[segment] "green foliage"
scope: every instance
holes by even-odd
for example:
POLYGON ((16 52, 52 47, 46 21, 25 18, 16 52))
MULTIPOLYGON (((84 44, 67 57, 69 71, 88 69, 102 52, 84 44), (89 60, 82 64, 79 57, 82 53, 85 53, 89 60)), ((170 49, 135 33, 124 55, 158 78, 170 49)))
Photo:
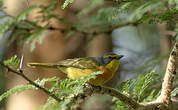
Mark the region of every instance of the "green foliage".
POLYGON ((7 65, 12 68, 17 68, 18 67, 20 63, 20 60, 16 55, 14 56, 9 59, 4 61, 4 64, 7 65))
MULTIPOLYGON (((17 43, 21 45, 25 42, 24 41, 29 44, 30 44, 30 50, 33 51, 37 43, 41 44, 43 39, 45 38, 45 34, 46 34, 44 30, 47 30, 50 25, 51 24, 47 24, 43 27, 37 24, 40 22, 45 22, 48 20, 52 19, 56 19, 57 21, 64 22, 65 20, 61 18, 56 15, 51 13, 51 11, 54 11, 57 7, 58 3, 57 1, 52 3, 48 6, 36 6, 38 5, 31 6, 25 10, 17 16, 11 19, 11 17, 3 14, 1 18, 5 18, 3 16, 7 17, 6 21, 2 22, 4 23, 0 25, 0 41, 4 34, 10 30, 13 30, 13 35, 10 40, 9 44, 11 44, 16 41, 17 43), (42 15, 37 17, 36 20, 37 21, 31 21, 27 20, 27 17, 32 10, 35 10, 33 9, 38 9, 42 10, 39 12, 43 14, 42 15)), ((59 31, 61 31, 60 28, 59 31)))
MULTIPOLYGON (((160 87, 154 87, 158 82, 158 74, 155 73, 155 69, 153 70, 149 73, 145 75, 139 75, 137 80, 133 79, 131 79, 121 83, 118 88, 121 92, 134 99, 139 102, 147 102, 155 100, 158 97, 159 93, 160 87)), ((118 100, 115 98, 113 98, 113 102, 117 103, 111 108, 114 110, 119 110, 117 109, 125 110, 129 110, 129 108, 123 103, 119 100, 118 100)))
POLYGON ((98 7, 99 6, 103 5, 104 4, 104 0, 91 0, 90 2, 89 0, 88 6, 87 4, 87 8, 86 6, 83 10, 80 11, 78 15, 80 16, 84 16, 83 15, 88 13, 90 11, 98 7))
MULTIPOLYGON (((121 13, 127 13, 127 9, 129 8, 131 4, 130 2, 125 2, 127 3, 124 3, 120 6, 119 7, 115 6, 108 7, 99 9, 96 14, 91 15, 88 19, 78 21, 79 25, 76 25, 77 28, 80 28, 80 30, 94 29, 98 29, 96 30, 102 32, 107 32, 109 30, 110 32, 111 28, 112 27, 116 27, 124 22, 123 21, 123 20, 117 16, 121 13), (87 26, 86 23, 84 22, 88 22, 87 26), (87 20, 89 21, 86 21, 87 20)), ((103 0, 94 0, 89 4, 90 5, 79 12, 79 18, 85 15, 91 11, 92 11, 93 8, 101 5, 105 3, 104 2, 103 0)))
POLYGON ((172 8, 170 8, 169 11, 167 11, 163 13, 158 14, 152 13, 154 14, 145 15, 140 19, 143 21, 151 24, 155 23, 157 23, 168 22, 166 23, 177 21, 177 17, 176 16, 178 13, 178 9, 172 8))
POLYGON ((42 44, 42 42, 46 35, 45 34, 43 29, 39 28, 38 28, 33 32, 32 33, 26 41, 27 44, 30 44, 30 49, 32 52, 35 48, 37 43, 40 44, 42 44))
POLYGON ((22 21, 27 19, 27 17, 32 10, 40 7, 35 5, 33 6, 31 6, 18 15, 14 20, 16 20, 14 22, 22 21))
POLYGON ((47 110, 47 108, 51 108, 52 110, 70 108, 74 108, 76 105, 78 103, 84 100, 81 98, 80 98, 77 100, 73 100, 73 97, 71 96, 77 96, 83 93, 83 91, 87 81, 91 79, 96 78, 97 74, 98 75, 103 73, 100 71, 99 72, 95 72, 88 76, 82 77, 78 78, 80 79, 74 80, 70 79, 66 79, 60 82, 60 85, 58 82, 54 83, 52 87, 48 90, 53 91, 55 91, 55 94, 60 98, 64 100, 59 103, 55 103, 57 102, 53 100, 55 99, 49 99, 46 104, 45 103, 42 107, 41 106, 39 110, 47 110), (72 104, 71 105, 71 106, 68 105, 72 104), (51 102, 52 100, 52 104, 51 102), (54 106, 51 106, 52 105, 54 106))
POLYGON ((130 94, 131 90, 131 88, 133 85, 135 81, 135 79, 130 79, 120 84, 118 88, 121 92, 127 95, 130 94))
MULTIPOLYGON (((10 19, 10 18, 5 22, 2 24, 1 23, 0 30, 0 39, 1 41, 1 37, 9 30, 12 29, 17 28, 20 22, 27 19, 28 14, 34 9, 39 7, 37 6, 32 6, 30 7, 21 13, 16 17, 14 19, 10 19)), ((4 16, 3 14, 2 16, 4 16)))
MULTIPOLYGON (((33 85, 29 84, 25 85, 19 85, 11 89, 4 93, 0 96, 0 101, 3 100, 3 99, 8 97, 9 96, 13 94, 16 94, 26 90, 38 90, 38 88, 33 85)), ((53 77, 51 78, 45 78, 41 80, 37 79, 39 80, 34 81, 35 83, 43 87, 47 82, 54 82, 59 81, 59 78, 53 77)))
POLYGON ((34 81, 35 83, 42 87, 44 87, 46 83, 51 82, 55 83, 53 82, 59 82, 60 80, 60 79, 56 77, 51 77, 53 78, 43 78, 42 80, 38 79, 34 81))
POLYGON ((135 10, 132 15, 131 18, 133 20, 137 20, 142 18, 145 13, 150 11, 154 11, 155 14, 157 10, 163 8, 164 2, 163 2, 160 0, 151 0, 147 2, 146 2, 135 10))
POLYGON ((151 72, 145 75, 141 75, 139 76, 137 81, 133 90, 133 94, 137 97, 134 98, 139 101, 140 103, 140 101, 144 101, 146 97, 149 97, 146 95, 150 94, 150 91, 148 91, 148 87, 152 85, 156 84, 156 79, 158 76, 158 74, 154 74, 155 72, 155 70, 152 70, 151 72))
POLYGON ((15 87, 2 94, 0 97, 0 101, 1 101, 5 98, 6 98, 11 95, 14 94, 16 94, 26 90, 33 90, 31 89, 37 90, 37 88, 32 85, 19 85, 15 87))
POLYGON ((126 106, 128 105, 126 105, 122 102, 121 101, 116 99, 117 98, 113 98, 113 100, 111 101, 115 102, 115 105, 111 107, 111 110, 131 110, 126 106))

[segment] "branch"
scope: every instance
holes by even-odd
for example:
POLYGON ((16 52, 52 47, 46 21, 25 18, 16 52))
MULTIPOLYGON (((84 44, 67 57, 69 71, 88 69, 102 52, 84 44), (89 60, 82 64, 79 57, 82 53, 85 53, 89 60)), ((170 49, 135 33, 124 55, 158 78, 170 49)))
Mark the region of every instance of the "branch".
POLYGON ((62 100, 60 99, 54 94, 53 94, 45 88, 43 87, 42 87, 31 80, 22 72, 24 71, 19 71, 19 72, 12 69, 6 65, 1 61, 0 60, 0 65, 1 65, 6 68, 9 70, 7 71, 11 71, 11 72, 16 74, 22 77, 29 82, 29 83, 38 88, 50 96, 55 99, 59 102, 62 100))
POLYGON ((112 88, 100 86, 89 86, 91 87, 86 87, 84 91, 84 93, 88 95, 92 95, 93 93, 106 94, 117 98, 121 101, 127 105, 132 109, 134 110, 140 107, 141 105, 135 101, 131 98, 130 98, 127 96, 112 88))
POLYGON ((77 101, 81 100, 80 101, 85 99, 88 96, 90 96, 95 93, 104 94, 106 94, 117 98, 124 103, 129 106, 130 109, 135 110, 136 110, 141 107, 141 105, 135 101, 131 98, 130 98, 127 96, 112 88, 100 86, 97 86, 86 84, 84 88, 84 92, 77 95, 74 94, 70 95, 64 99, 70 99, 70 103, 68 105, 69 108, 73 103, 81 103, 77 101))
POLYGON ((125 2, 129 2, 133 0, 104 0, 107 1, 116 2, 118 4, 124 3, 125 2))
POLYGON ((72 109, 76 110, 80 110, 80 104, 84 101, 87 96, 87 94, 83 93, 79 94, 76 94, 78 95, 72 94, 71 94, 63 99, 68 99, 71 101, 67 104, 66 108, 67 106, 66 110, 72 110, 70 109, 74 110, 72 109), (78 105, 73 107, 72 106, 72 105, 78 105))
POLYGON ((178 106, 176 105, 178 105, 178 101, 176 100, 171 100, 171 102, 168 107, 169 108, 165 108, 164 105, 162 102, 158 102, 156 101, 144 103, 141 104, 142 106, 136 110, 178 110, 178 106), (163 106, 164 108, 160 108, 163 106))
POLYGON ((175 77, 176 73, 176 68, 178 65, 176 64, 178 56, 178 42, 177 40, 173 48, 168 61, 167 68, 165 73, 164 80, 162 84, 162 87, 161 94, 158 98, 157 100, 158 102, 162 102, 164 105, 168 107, 169 103, 170 105, 171 96, 170 96, 172 89, 173 81, 175 77))
POLYGON ((85 29, 85 31, 81 30, 78 30, 77 27, 72 26, 69 28, 68 29, 56 27, 51 26, 45 27, 39 25, 31 21, 27 20, 22 20, 24 21, 20 21, 19 23, 23 22, 27 22, 33 26, 35 27, 31 28, 23 27, 18 26, 18 23, 15 27, 15 29, 26 30, 27 32, 31 32, 32 31, 37 29, 35 28, 39 28, 52 31, 60 31, 62 33, 68 32, 69 30, 77 32, 80 32, 85 35, 93 35, 93 36, 103 33, 110 33, 115 29, 130 25, 136 26, 137 25, 141 23, 140 20, 139 20, 128 22, 121 24, 118 25, 113 27, 111 25, 111 28, 107 30, 103 31, 103 30, 94 31, 93 32, 89 31, 86 31, 89 29, 85 29))

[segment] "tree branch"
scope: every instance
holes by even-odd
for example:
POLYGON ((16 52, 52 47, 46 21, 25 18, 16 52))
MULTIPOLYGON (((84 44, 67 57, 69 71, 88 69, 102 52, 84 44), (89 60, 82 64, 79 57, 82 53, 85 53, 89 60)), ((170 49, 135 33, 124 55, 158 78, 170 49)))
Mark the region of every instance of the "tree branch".
POLYGON ((169 103, 170 105, 171 96, 170 96, 172 89, 173 81, 176 74, 176 68, 178 65, 176 64, 178 57, 178 42, 177 40, 173 48, 168 61, 167 67, 163 81, 162 86, 161 94, 158 98, 157 100, 158 102, 162 102, 164 105, 168 107, 169 103))
POLYGON ((85 94, 92 95, 93 93, 106 94, 117 98, 121 101, 127 105, 132 109, 135 110, 140 107, 140 104, 135 101, 131 98, 130 98, 127 96, 112 88, 100 86, 93 86, 91 85, 90 87, 86 87, 84 91, 85 94))
POLYGON ((136 26, 137 25, 141 23, 140 20, 132 21, 121 24, 118 25, 113 27, 111 25, 111 28, 107 30, 103 31, 98 29, 98 31, 92 31, 94 32, 86 31, 89 29, 85 29, 85 31, 81 30, 83 31, 77 29, 77 27, 72 26, 69 28, 68 29, 64 28, 54 27, 52 26, 44 27, 34 23, 28 20, 22 20, 24 21, 20 21, 19 23, 26 22, 27 22, 35 27, 31 28, 23 27, 18 26, 18 24, 15 26, 15 29, 25 30, 29 32, 35 30, 37 29, 35 28, 39 28, 43 29, 44 28, 46 30, 54 31, 58 31, 62 33, 64 33, 70 30, 72 31, 84 33, 82 34, 87 35, 97 35, 101 33, 110 33, 115 29, 130 25, 136 26))
POLYGON ((164 104, 161 102, 154 101, 152 102, 142 103, 141 105, 143 106, 139 106, 141 107, 136 110, 178 110, 178 106, 176 105, 178 105, 178 101, 176 100, 171 100, 171 102, 167 108, 164 107, 164 104), (163 107, 165 108, 161 108, 162 107, 163 107))
POLYGON ((50 96, 55 99, 59 102, 61 101, 61 99, 57 97, 57 96, 46 89, 47 88, 42 87, 31 80, 21 71, 19 72, 12 69, 6 65, 1 61, 0 60, 0 65, 1 65, 6 68, 9 70, 7 71, 11 71, 11 72, 16 74, 22 77, 26 80, 31 84, 38 88, 50 96))
POLYGON ((100 86, 97 86, 86 84, 84 88, 84 92, 77 95, 71 94, 73 95, 68 95, 70 96, 66 97, 66 99, 70 99, 69 107, 74 103, 80 103, 76 101, 83 99, 81 100, 84 100, 87 96, 91 96, 93 93, 106 94, 117 98, 124 103, 129 106, 130 109, 135 110, 136 110, 141 107, 141 105, 135 101, 131 98, 130 98, 127 96, 112 88, 100 86))

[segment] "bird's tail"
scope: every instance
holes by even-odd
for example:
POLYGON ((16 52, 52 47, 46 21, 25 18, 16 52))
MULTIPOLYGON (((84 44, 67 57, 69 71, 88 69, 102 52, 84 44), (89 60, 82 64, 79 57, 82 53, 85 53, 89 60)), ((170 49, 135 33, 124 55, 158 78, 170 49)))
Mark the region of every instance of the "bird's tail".
POLYGON ((57 64, 43 63, 29 63, 26 65, 33 68, 37 67, 50 68, 57 68, 59 66, 57 64))

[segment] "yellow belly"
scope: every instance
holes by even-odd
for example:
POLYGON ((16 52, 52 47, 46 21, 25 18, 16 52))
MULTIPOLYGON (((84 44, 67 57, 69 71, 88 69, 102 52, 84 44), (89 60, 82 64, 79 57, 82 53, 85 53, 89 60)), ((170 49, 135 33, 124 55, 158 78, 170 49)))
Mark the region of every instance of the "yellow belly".
POLYGON ((99 75, 94 79, 89 80, 88 83, 95 85, 102 85, 112 78, 112 77, 114 73, 113 74, 110 70, 109 72, 109 69, 103 69, 103 67, 99 67, 98 69, 82 69, 70 67, 63 69, 61 67, 60 70, 67 74, 68 78, 72 79, 74 80, 79 78, 83 76, 87 76, 93 73, 93 72, 102 71, 103 71, 103 74, 99 75))
POLYGON ((68 76, 68 77, 75 80, 76 79, 80 78, 82 76, 87 76, 94 72, 100 71, 96 69, 82 69, 70 67, 69 68, 68 67, 66 71, 68 76))

